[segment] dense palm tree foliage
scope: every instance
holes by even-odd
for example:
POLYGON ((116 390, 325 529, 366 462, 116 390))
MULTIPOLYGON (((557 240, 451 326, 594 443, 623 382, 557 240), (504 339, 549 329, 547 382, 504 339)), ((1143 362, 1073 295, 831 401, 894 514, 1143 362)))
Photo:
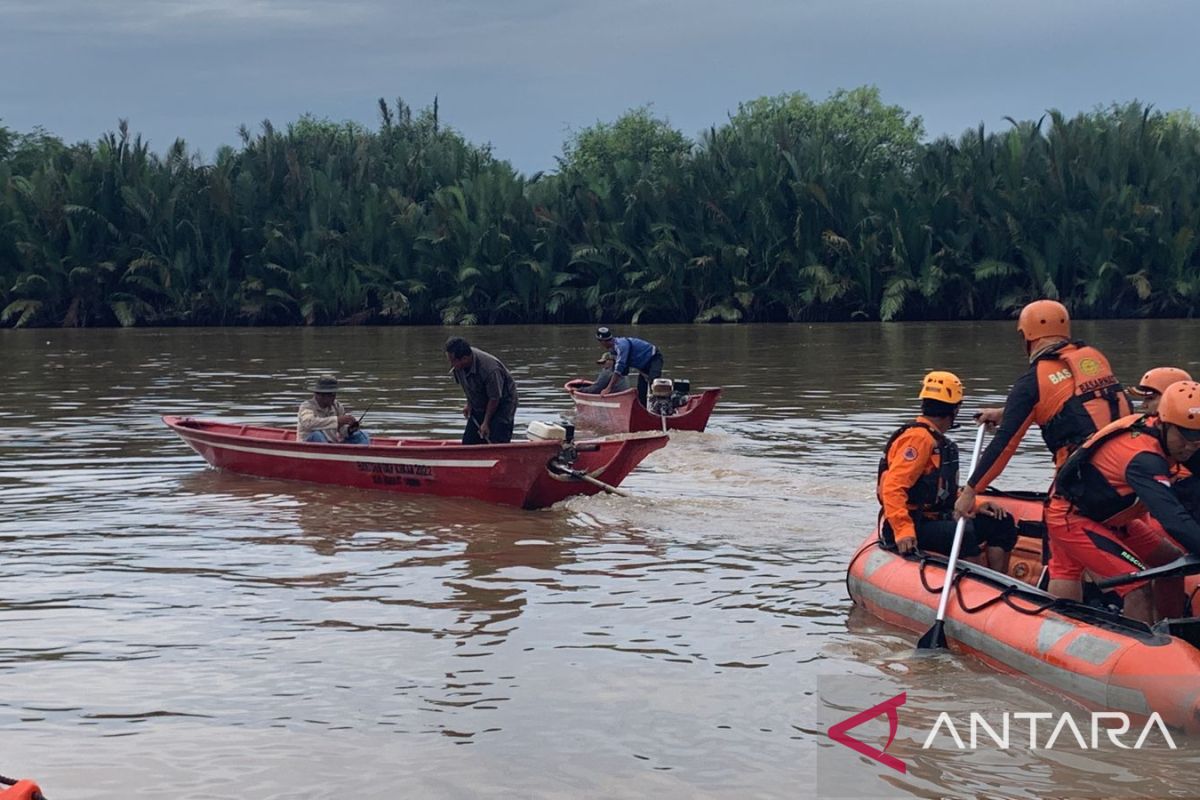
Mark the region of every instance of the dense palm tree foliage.
POLYGON ((556 174, 526 176, 439 123, 437 106, 414 114, 402 103, 381 105, 377 131, 305 117, 283 129, 243 130, 241 148, 224 148, 203 164, 181 141, 156 155, 124 125, 95 143, 69 146, 41 131, 22 135, 0 126, 0 325, 456 323, 607 321, 747 321, 1005 317, 1030 297, 1060 297, 1082 316, 1191 315, 1200 309, 1200 124, 1188 113, 1157 113, 1134 102, 1067 118, 1053 111, 1044 119, 925 143, 920 121, 865 87, 815 102, 800 94, 758 99, 693 142, 643 108, 577 133, 565 144, 556 174))

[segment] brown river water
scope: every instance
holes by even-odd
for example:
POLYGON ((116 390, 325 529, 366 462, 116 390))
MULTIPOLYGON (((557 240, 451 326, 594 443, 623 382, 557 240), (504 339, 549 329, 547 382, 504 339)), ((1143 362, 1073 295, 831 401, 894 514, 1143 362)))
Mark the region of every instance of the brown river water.
MULTIPOLYGON (((446 372, 442 328, 0 331, 0 542, 4 587, 0 605, 0 774, 35 777, 49 798, 584 797, 817 797, 822 748, 834 747, 818 720, 820 680, 849 675, 907 690, 910 709, 977 708, 1037 693, 1027 681, 1004 680, 966 658, 913 659, 914 636, 853 612, 844 587, 845 564, 875 520, 874 471, 882 441, 913 412, 919 377, 930 368, 952 369, 967 380, 967 407, 998 403, 1024 365, 1013 323, 706 327, 645 325, 635 331, 664 349, 668 375, 727 389, 706 434, 678 434, 626 481, 631 497, 577 498, 542 512, 250 478, 212 471, 159 421, 174 413, 290 426, 309 375, 336 370, 353 411, 374 403, 363 426, 376 434, 459 436, 461 396, 446 372)), ((1057 755, 1019 751, 922 756, 918 743, 906 746, 914 767, 888 784, 896 797, 1102 797, 1134 784, 1144 796, 1182 797, 1197 785, 1195 752, 1057 755)), ((556 418, 570 408, 559 387, 569 377, 594 374, 597 349, 586 326, 460 329, 513 368, 523 399, 517 423, 556 418)), ((1105 322, 1079 325, 1076 333, 1104 348, 1127 384, 1161 361, 1200 371, 1194 322, 1105 322)), ((1006 488, 1045 488, 1050 465, 1033 433, 1000 483, 1006 488)))

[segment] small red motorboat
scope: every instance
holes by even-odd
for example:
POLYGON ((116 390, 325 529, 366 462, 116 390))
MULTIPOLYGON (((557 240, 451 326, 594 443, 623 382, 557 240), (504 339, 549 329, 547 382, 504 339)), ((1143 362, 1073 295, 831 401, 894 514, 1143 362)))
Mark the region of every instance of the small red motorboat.
POLYGON ((611 436, 571 442, 554 439, 519 441, 503 444, 465 446, 451 440, 373 438, 370 445, 296 442, 295 429, 249 425, 165 415, 162 420, 213 467, 247 475, 409 493, 471 498, 530 509, 546 507, 574 495, 591 495, 605 490, 604 484, 616 487, 650 453, 665 446, 669 438, 660 432, 611 436))
POLYGON ((600 432, 679 431, 704 431, 710 416, 721 394, 721 388, 703 388, 684 396, 676 393, 675 403, 664 404, 662 413, 653 413, 639 401, 636 387, 606 395, 588 394, 576 391, 577 387, 589 385, 591 381, 584 379, 574 379, 563 386, 576 403, 576 424, 579 428, 600 432))

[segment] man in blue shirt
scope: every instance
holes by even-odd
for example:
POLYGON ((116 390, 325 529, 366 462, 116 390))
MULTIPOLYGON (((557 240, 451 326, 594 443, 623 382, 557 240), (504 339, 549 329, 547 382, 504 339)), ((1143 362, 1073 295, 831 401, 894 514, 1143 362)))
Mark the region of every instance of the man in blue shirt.
POLYGON ((649 389, 650 382, 662 375, 663 355, 656 346, 644 340, 631 337, 616 337, 608 327, 600 326, 596 332, 596 338, 603 349, 613 352, 615 359, 612 377, 607 388, 602 391, 602 396, 611 392, 621 376, 628 376, 630 369, 638 370, 638 394, 640 402, 645 405, 649 389))

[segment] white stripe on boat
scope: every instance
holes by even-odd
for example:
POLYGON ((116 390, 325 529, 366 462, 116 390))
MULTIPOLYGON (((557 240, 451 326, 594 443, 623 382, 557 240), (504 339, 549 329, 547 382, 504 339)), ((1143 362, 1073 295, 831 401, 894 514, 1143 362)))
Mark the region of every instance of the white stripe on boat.
POLYGON ((576 397, 575 402, 580 405, 608 408, 620 408, 622 403, 616 402, 608 402, 585 400, 576 397))
MULTIPOLYGON (((369 463, 437 467, 492 468, 498 463, 497 459, 460 460, 456 459, 432 459, 420 460, 408 458, 394 458, 364 455, 311 452, 303 450, 285 450, 237 445, 209 441, 195 437, 199 443, 213 448, 282 458, 359 463, 369 463)), ((193 437, 183 436, 184 440, 194 447, 193 437)))

